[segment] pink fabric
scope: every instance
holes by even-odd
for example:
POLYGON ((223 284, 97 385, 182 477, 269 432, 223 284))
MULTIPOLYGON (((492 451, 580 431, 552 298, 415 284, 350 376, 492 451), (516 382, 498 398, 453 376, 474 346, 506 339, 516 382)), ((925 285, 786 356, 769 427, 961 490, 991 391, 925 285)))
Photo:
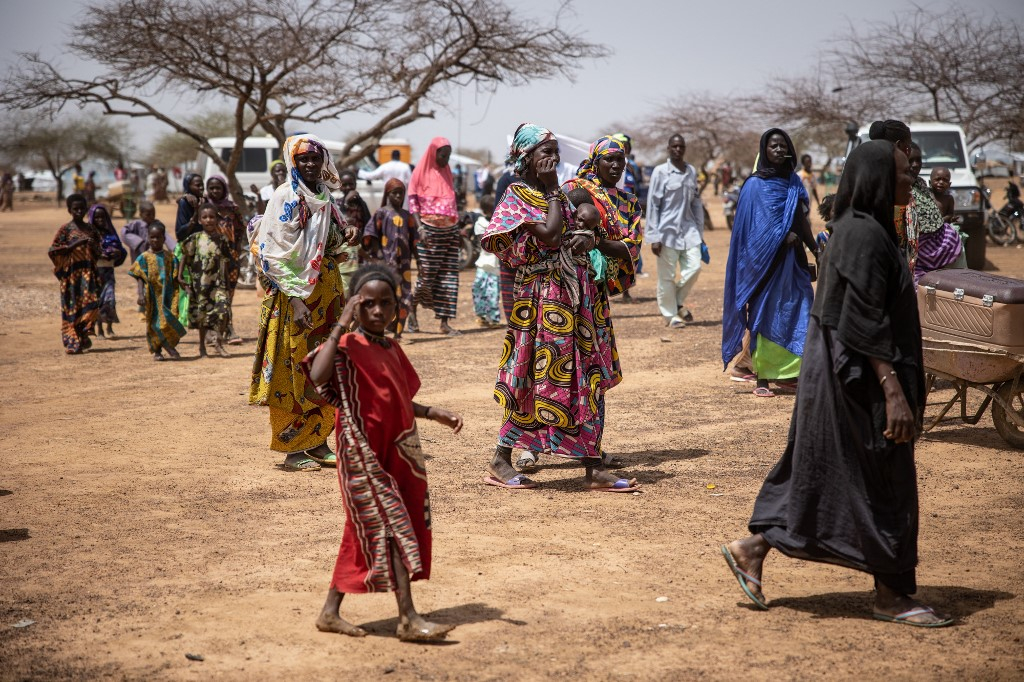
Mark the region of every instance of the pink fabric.
POLYGON ((440 167, 436 160, 436 153, 439 148, 452 145, 445 137, 435 137, 431 141, 412 174, 408 190, 408 203, 410 212, 417 214, 433 214, 457 218, 458 214, 452 172, 450 166, 440 167))

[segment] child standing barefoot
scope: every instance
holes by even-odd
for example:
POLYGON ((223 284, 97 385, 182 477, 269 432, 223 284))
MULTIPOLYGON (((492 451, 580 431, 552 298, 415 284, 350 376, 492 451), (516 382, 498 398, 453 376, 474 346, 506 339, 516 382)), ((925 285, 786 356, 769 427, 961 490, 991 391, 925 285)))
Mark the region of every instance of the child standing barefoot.
POLYGON ((404 641, 435 641, 444 639, 453 626, 428 622, 415 611, 409 581, 429 578, 431 563, 431 520, 424 459, 414 418, 427 418, 451 427, 456 434, 462 429, 462 418, 453 412, 412 402, 420 386, 419 378, 400 346, 383 335, 397 312, 399 283, 393 272, 381 265, 364 265, 352 275, 351 296, 327 341, 307 356, 301 367, 327 402, 336 407, 337 470, 346 512, 343 538, 327 599, 316 623, 318 630, 361 637, 367 632, 340 618, 339 611, 344 594, 395 590, 399 612, 398 638, 404 641), (355 320, 357 331, 345 333, 355 320))
POLYGON ((148 250, 140 254, 130 268, 129 274, 137 279, 142 289, 137 303, 145 312, 147 340, 155 361, 164 361, 162 350, 166 350, 170 359, 177 360, 180 356, 174 348, 186 331, 177 318, 179 288, 177 281, 178 264, 172 252, 165 245, 165 227, 159 221, 152 221, 148 233, 148 250))
POLYGON ((227 338, 229 314, 228 271, 232 257, 231 247, 220 232, 217 208, 211 204, 203 204, 199 209, 199 221, 203 230, 188 237, 182 244, 183 257, 178 267, 177 279, 181 287, 189 292, 189 328, 199 329, 199 356, 207 356, 206 342, 208 334, 215 351, 222 357, 230 357, 223 345, 227 338), (189 274, 189 280, 185 280, 185 273, 189 274))

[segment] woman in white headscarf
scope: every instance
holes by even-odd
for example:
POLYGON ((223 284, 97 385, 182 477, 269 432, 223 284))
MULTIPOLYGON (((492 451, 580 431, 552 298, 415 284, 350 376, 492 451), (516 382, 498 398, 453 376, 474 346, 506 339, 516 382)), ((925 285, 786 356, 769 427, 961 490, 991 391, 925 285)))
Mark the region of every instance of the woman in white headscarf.
POLYGON ((323 142, 314 135, 297 135, 287 139, 282 150, 289 178, 275 190, 263 214, 250 221, 250 249, 259 263, 266 294, 262 305, 260 331, 255 354, 249 398, 250 404, 270 406, 271 450, 286 453, 282 468, 291 471, 313 471, 322 465, 335 466, 336 460, 326 443, 334 424, 334 411, 306 381, 299 368, 302 359, 327 338, 344 305, 342 282, 337 263, 344 258, 343 245, 357 241, 358 231, 348 225, 333 202, 331 192, 340 188, 338 173, 323 142))

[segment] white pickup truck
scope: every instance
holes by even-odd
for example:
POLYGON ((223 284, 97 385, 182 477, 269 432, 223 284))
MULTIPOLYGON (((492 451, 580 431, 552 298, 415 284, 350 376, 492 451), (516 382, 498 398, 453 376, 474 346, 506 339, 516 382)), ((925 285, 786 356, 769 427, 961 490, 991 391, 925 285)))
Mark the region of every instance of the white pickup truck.
MULTIPOLYGON (((965 136, 962 128, 958 125, 938 122, 910 122, 910 127, 913 140, 922 148, 922 166, 921 175, 926 181, 932 169, 937 166, 948 167, 951 177, 951 191, 955 200, 956 214, 961 220, 961 229, 969 236, 965 244, 968 267, 980 270, 984 268, 986 236, 984 220, 985 210, 979 183, 970 164, 965 136)), ((859 129, 856 140, 851 139, 846 155, 857 145, 868 140, 868 125, 859 129)))

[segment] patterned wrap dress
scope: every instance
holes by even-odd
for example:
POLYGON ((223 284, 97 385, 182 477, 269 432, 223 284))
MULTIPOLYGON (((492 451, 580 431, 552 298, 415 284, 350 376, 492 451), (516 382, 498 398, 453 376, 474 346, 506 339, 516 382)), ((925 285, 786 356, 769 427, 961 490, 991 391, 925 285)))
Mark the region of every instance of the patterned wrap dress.
MULTIPOLYGON (((613 346, 606 341, 610 338, 609 306, 598 291, 587 256, 573 261, 568 252, 568 238, 559 249, 545 246, 523 227, 528 223, 545 223, 548 205, 542 194, 519 182, 512 184, 494 213, 481 241, 483 248, 496 255, 507 266, 517 271, 512 312, 503 345, 494 397, 505 410, 498 444, 538 452, 546 449, 559 456, 578 459, 601 457, 604 393, 622 379, 613 374, 613 346)), ((562 196, 563 236, 573 223, 567 200, 562 196)))
POLYGON ((142 288, 145 311, 147 340, 150 352, 155 353, 164 348, 174 348, 186 331, 177 317, 179 289, 176 277, 178 261, 170 250, 164 248, 158 253, 147 250, 138 256, 129 270, 129 274, 137 280, 142 288))
POLYGON ((411 307, 412 297, 412 275, 411 266, 417 243, 418 223, 415 217, 406 210, 396 210, 389 205, 385 205, 378 209, 366 224, 363 233, 363 248, 369 253, 373 254, 395 271, 399 278, 401 290, 398 314, 388 329, 396 334, 402 334, 411 307))
POLYGON ((212 330, 222 337, 227 333, 230 322, 230 307, 228 275, 232 258, 230 245, 219 232, 209 236, 204 230, 187 238, 182 244, 184 268, 189 274, 191 290, 189 305, 188 327, 194 329, 207 329, 212 330))
POLYGON ((66 353, 75 354, 92 345, 88 337, 99 315, 99 300, 100 284, 95 264, 100 255, 98 238, 89 226, 81 227, 72 220, 59 229, 48 251, 48 255, 54 266, 54 273, 60 285, 62 325, 61 334, 66 353))
MULTIPOLYGON (((414 418, 412 401, 420 386, 420 379, 399 345, 389 341, 377 342, 355 332, 340 337, 332 377, 318 389, 324 400, 336 409, 338 477, 346 512, 344 531, 331 585, 341 593, 363 593, 395 590, 396 584, 389 556, 388 539, 392 538, 412 580, 424 580, 430 577, 432 541, 430 505, 424 457, 414 418)), ((307 377, 320 346, 304 359, 301 367, 307 377)))

